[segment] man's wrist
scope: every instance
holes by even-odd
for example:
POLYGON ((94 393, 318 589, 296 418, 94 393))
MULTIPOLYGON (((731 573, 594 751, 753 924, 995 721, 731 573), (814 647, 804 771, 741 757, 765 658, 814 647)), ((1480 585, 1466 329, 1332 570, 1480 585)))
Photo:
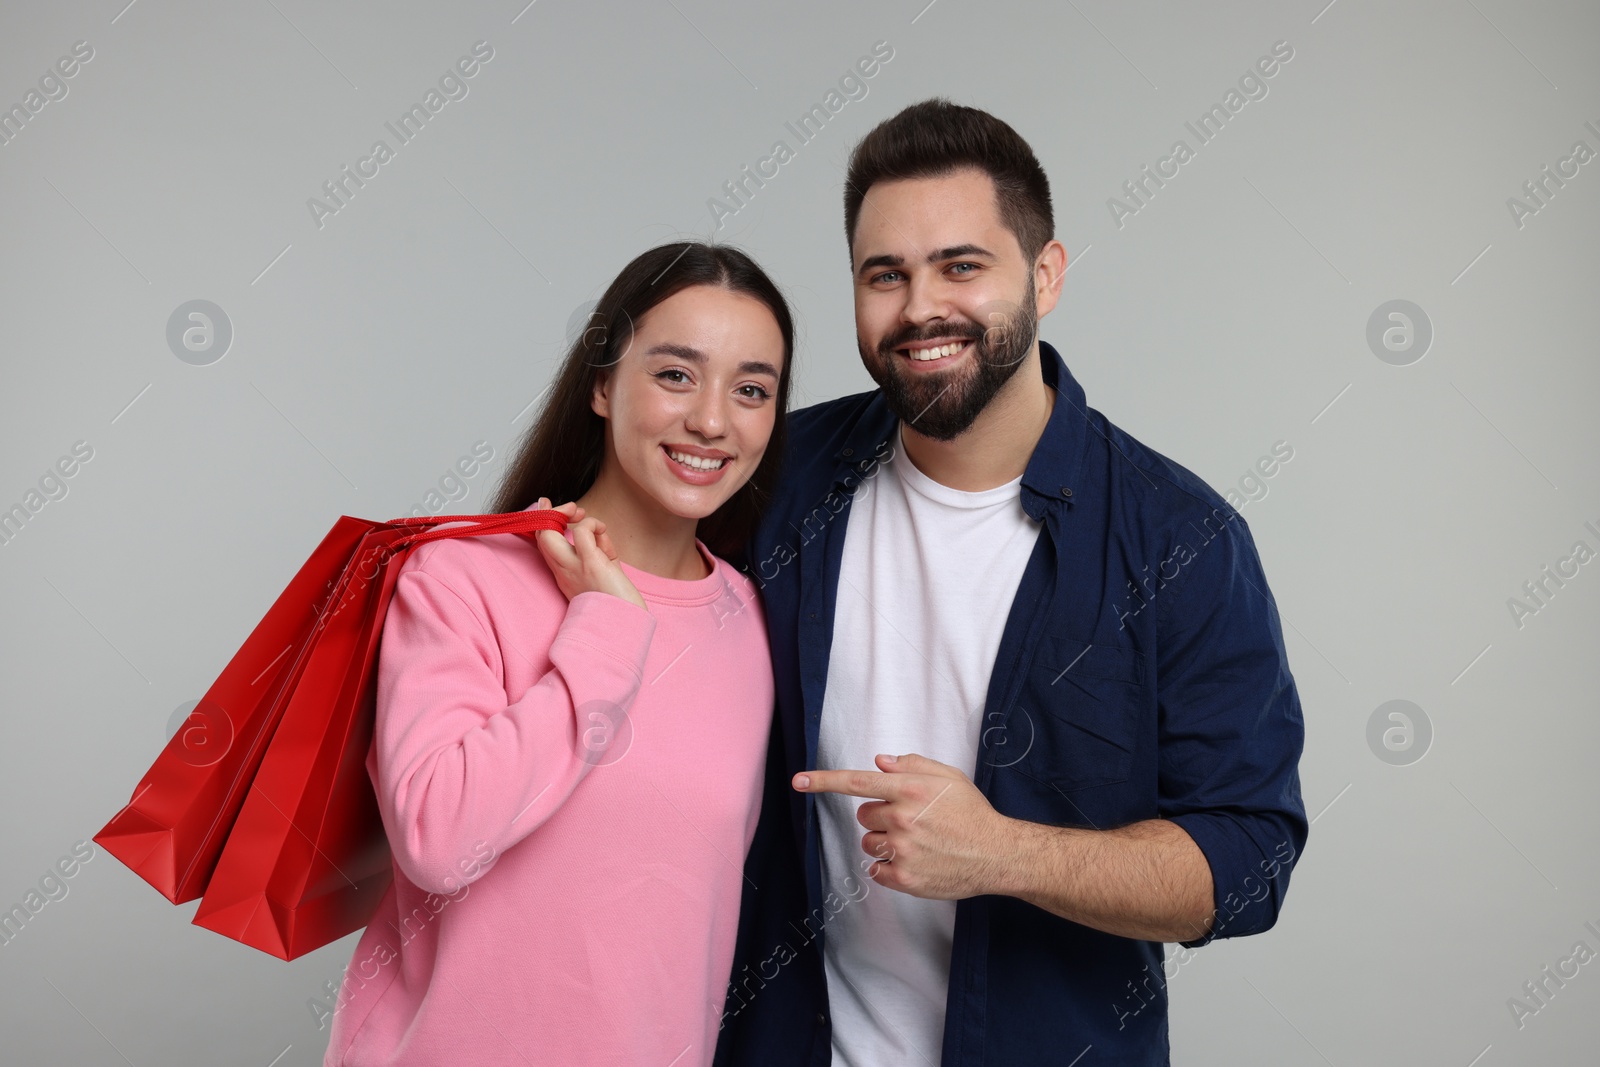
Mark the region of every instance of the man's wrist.
POLYGON ((1001 830, 997 837, 997 861, 995 865, 993 893, 1013 897, 1031 902, 1042 881, 1038 871, 1044 860, 1044 826, 1028 821, 1002 815, 1001 830))

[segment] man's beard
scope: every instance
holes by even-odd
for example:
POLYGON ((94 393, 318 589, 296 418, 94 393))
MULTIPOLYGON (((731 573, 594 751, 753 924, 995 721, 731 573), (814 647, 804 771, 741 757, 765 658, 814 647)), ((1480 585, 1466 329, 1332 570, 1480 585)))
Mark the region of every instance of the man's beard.
POLYGON ((1037 322, 1035 285, 1030 273, 1025 298, 1015 308, 986 314, 987 326, 973 323, 931 324, 922 328, 910 326, 880 341, 876 360, 867 358, 866 349, 857 341, 866 368, 880 388, 890 409, 917 432, 935 440, 949 441, 966 432, 992 399, 1021 366, 1036 338, 1037 322), (941 337, 963 338, 973 342, 972 369, 950 370, 940 373, 917 373, 901 366, 902 356, 893 350, 910 343, 941 337))

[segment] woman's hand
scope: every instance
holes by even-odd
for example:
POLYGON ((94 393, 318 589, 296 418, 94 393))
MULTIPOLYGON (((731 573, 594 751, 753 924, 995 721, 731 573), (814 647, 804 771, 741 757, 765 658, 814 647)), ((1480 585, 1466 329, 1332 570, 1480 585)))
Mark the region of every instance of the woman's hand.
MULTIPOLYGON (((567 516, 569 526, 583 519, 585 514, 584 509, 573 501, 552 509, 548 497, 539 497, 534 510, 556 510, 567 516)), ((618 559, 618 553, 613 544, 603 522, 598 522, 597 527, 597 543, 610 559, 618 559)))
POLYGON ((560 589, 569 601, 581 592, 594 591, 610 593, 648 610, 638 590, 617 564, 617 553, 605 528, 605 524, 596 518, 584 516, 583 510, 574 503, 565 504, 558 508, 550 508, 547 499, 540 497, 538 508, 561 511, 569 517, 568 529, 574 537, 570 545, 558 531, 544 530, 536 532, 536 542, 560 589))

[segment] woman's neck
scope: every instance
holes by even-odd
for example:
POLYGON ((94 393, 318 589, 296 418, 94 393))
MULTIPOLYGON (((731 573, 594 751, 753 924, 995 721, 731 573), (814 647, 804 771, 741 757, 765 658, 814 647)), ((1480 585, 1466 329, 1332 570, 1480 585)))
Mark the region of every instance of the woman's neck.
POLYGON ((641 571, 670 579, 692 581, 707 577, 710 573, 694 542, 698 520, 674 515, 653 502, 640 502, 634 494, 618 490, 603 477, 576 501, 586 513, 603 522, 621 560, 641 571))

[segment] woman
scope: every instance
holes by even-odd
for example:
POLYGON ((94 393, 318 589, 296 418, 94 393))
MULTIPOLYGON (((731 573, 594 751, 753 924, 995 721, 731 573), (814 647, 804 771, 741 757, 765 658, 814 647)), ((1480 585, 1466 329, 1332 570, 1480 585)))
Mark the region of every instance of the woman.
POLYGON ((741 547, 776 479, 783 443, 794 329, 783 297, 756 264, 734 249, 680 242, 644 252, 611 283, 559 372, 548 401, 501 485, 494 512, 561 506, 568 530, 444 540, 420 546, 403 565, 381 637, 375 736, 367 761, 394 856, 394 882, 358 945, 340 992, 325 1065, 705 1065, 711 1062, 731 964, 744 858, 755 829, 774 690, 764 622, 752 582, 718 557, 741 547))

